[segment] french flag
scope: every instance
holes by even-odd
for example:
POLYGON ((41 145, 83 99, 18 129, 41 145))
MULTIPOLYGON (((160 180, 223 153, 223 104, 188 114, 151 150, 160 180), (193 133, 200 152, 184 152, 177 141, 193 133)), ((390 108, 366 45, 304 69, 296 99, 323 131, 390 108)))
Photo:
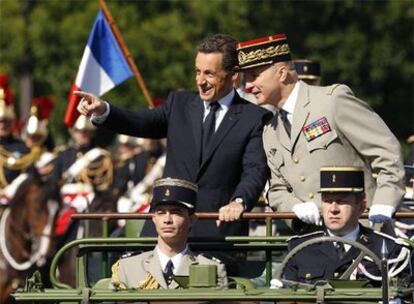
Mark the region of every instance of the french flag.
POLYGON ((75 82, 71 88, 69 98, 69 102, 64 121, 68 127, 72 127, 79 115, 76 108, 80 100, 79 96, 73 94, 73 91, 80 90, 88 92, 97 96, 101 96, 120 83, 133 76, 133 72, 129 65, 125 56, 112 31, 108 21, 100 8, 95 21, 92 30, 89 36, 87 45, 84 51, 83 56, 77 74, 75 82))

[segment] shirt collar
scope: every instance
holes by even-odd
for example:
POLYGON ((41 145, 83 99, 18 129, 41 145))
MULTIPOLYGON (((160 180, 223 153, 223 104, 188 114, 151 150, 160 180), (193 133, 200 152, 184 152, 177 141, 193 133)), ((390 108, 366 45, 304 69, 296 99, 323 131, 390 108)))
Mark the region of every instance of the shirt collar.
MULTIPOLYGON (((235 95, 235 92, 233 88, 229 93, 217 101, 220 105, 223 110, 227 111, 230 106, 235 95)), ((210 102, 203 101, 205 111, 209 110, 210 102)))
POLYGON ((160 250, 158 246, 157 245, 155 249, 156 251, 160 262, 161 268, 161 270, 164 271, 169 260, 171 260, 174 266, 173 268, 175 274, 176 269, 178 269, 185 254, 186 255, 188 251, 188 246, 187 246, 179 253, 172 257, 170 257, 165 254, 160 250))
MULTIPOLYGON (((360 228, 358 224, 355 229, 347 234, 342 236, 341 237, 346 239, 356 241, 358 239, 360 231, 360 228)), ((332 233, 328 228, 327 230, 328 234, 331 236, 339 236, 332 233)))
POLYGON ((294 110, 298 97, 300 85, 300 83, 301 82, 297 81, 292 91, 288 97, 286 101, 282 107, 282 109, 289 113, 289 114, 293 114, 294 110))

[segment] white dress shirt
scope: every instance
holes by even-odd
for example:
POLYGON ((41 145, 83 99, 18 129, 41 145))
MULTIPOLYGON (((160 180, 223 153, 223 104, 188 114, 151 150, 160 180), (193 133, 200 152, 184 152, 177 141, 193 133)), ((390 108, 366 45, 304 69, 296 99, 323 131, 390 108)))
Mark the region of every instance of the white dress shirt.
POLYGON ((292 126, 293 122, 293 115, 296 103, 297 103, 298 95, 300 86, 300 82, 298 80, 295 85, 293 89, 285 103, 281 108, 287 112, 287 117, 292 126))
MULTIPOLYGON (((333 233, 328 229, 327 230, 329 236, 341 237, 350 240, 357 241, 358 237, 359 239, 360 229, 359 225, 357 225, 355 229, 347 234, 342 236, 336 235, 333 233)), ((352 246, 344 243, 344 247, 346 252, 348 252, 348 251, 352 246)))
POLYGON ((162 271, 165 273, 166 271, 166 266, 170 259, 171 260, 173 264, 173 273, 176 274, 176 272, 180 265, 184 256, 185 255, 186 255, 188 250, 188 246, 186 246, 184 250, 177 254, 173 257, 170 257, 165 254, 156 246, 155 250, 156 250, 160 263, 162 271))
MULTIPOLYGON (((234 90, 231 90, 228 94, 217 101, 220 105, 220 110, 219 108, 216 112, 216 116, 215 131, 217 131, 217 130, 229 108, 231 104, 235 94, 234 90)), ((203 101, 204 106, 204 110, 203 123, 206 118, 208 114, 210 111, 210 106, 211 102, 209 102, 203 101)))

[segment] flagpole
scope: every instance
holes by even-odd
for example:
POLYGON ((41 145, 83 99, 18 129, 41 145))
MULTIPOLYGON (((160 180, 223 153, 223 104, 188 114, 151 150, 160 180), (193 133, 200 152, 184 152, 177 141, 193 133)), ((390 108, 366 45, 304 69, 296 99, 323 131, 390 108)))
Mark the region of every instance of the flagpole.
POLYGON ((120 46, 123 53, 126 58, 128 63, 132 70, 136 80, 149 106, 153 107, 154 105, 148 91, 140 72, 137 67, 134 60, 125 43, 115 22, 110 13, 109 9, 106 4, 104 0, 99 0, 100 6, 114 34, 115 38, 120 46))

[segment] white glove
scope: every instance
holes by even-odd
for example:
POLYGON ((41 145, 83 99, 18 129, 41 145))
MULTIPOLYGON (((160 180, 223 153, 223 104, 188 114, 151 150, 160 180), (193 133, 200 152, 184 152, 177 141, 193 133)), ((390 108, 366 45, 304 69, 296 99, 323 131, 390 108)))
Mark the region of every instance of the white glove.
POLYGON ((384 223, 390 220, 391 220, 392 215, 395 211, 395 209, 393 206, 381 204, 375 204, 370 207, 370 208, 368 216, 368 220, 370 221, 371 225, 372 226, 377 223, 384 223))
POLYGON ((303 203, 300 203, 294 206, 292 210, 300 220, 308 224, 313 224, 321 226, 321 222, 319 209, 315 203, 311 201, 303 203))
POLYGON ((284 287, 283 282, 277 279, 272 279, 270 282, 270 289, 280 289, 284 287))

